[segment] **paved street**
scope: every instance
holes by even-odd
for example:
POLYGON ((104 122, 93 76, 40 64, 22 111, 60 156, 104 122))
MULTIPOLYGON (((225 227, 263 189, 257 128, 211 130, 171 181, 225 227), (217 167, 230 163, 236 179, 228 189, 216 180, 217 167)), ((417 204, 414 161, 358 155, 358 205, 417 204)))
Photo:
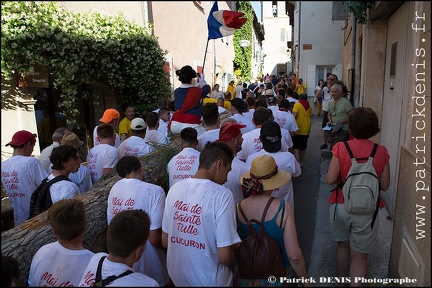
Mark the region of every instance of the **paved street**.
MULTIPOLYGON (((319 146, 321 145, 322 133, 321 127, 322 117, 312 116, 312 128, 304 161, 304 165, 301 176, 293 178, 293 182, 295 194, 295 213, 299 243, 302 249, 306 262, 309 277, 314 277, 317 282, 316 287, 332 287, 336 284, 319 282, 320 277, 336 277, 335 252, 336 244, 330 239, 329 230, 329 221, 327 200, 333 187, 326 184, 325 177, 330 162, 331 152, 325 149, 322 154, 319 146)), ((369 271, 368 278, 386 278, 388 274, 388 265, 392 235, 392 231, 393 221, 385 218, 389 215, 386 209, 381 209, 379 215, 380 219, 378 236, 374 250, 369 256, 368 260, 369 264, 369 271)), ((383 286, 376 284, 370 284, 370 286, 383 286)))

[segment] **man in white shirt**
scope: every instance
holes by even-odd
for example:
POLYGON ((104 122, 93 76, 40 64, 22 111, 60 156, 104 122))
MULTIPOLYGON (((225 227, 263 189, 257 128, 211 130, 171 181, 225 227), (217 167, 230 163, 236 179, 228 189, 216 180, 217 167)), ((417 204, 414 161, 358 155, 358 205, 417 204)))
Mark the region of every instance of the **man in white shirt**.
POLYGON ((13 147, 13 153, 11 157, 1 163, 1 178, 2 184, 8 196, 10 203, 14 210, 14 228, 29 218, 30 207, 30 201, 32 192, 37 188, 48 175, 42 166, 39 160, 34 157, 30 157, 36 144, 36 134, 30 132, 25 130, 22 130, 17 132, 13 135, 12 140, 5 145, 13 147))
MULTIPOLYGON (((93 185, 90 174, 90 170, 85 166, 81 163, 79 168, 77 172, 73 172, 69 174, 69 179, 79 187, 81 194, 89 190, 93 185)), ((61 145, 70 145, 77 149, 79 154, 82 145, 84 144, 75 133, 71 132, 64 135, 62 140, 61 145)))
POLYGON ((58 127, 54 132, 52 136, 53 142, 51 145, 43 149, 38 159, 41 163, 43 168, 44 168, 47 173, 51 173, 52 172, 50 159, 49 158, 53 149, 61 144, 62 139, 64 135, 72 131, 65 127, 58 127))
MULTIPOLYGON (((255 157, 267 154, 274 158, 279 169, 281 169, 289 173, 293 177, 298 177, 301 173, 301 169, 293 154, 290 152, 281 152, 282 140, 281 127, 274 121, 266 121, 262 126, 260 132, 260 139, 263 146, 262 150, 251 155, 247 158, 246 163, 247 170, 246 171, 250 169, 252 161, 255 157)), ((294 208, 294 195, 292 182, 290 179, 287 183, 274 190, 271 195, 278 198, 288 201, 294 208)))
POLYGON ((197 149, 198 140, 197 139, 197 132, 194 128, 186 127, 180 132, 181 144, 182 150, 177 154, 171 158, 167 165, 167 171, 169 179, 169 188, 171 188, 175 183, 188 178, 192 177, 197 172, 199 164, 199 157, 200 153, 197 149))
POLYGON ((213 103, 208 103, 201 108, 201 113, 205 127, 207 131, 202 134, 198 137, 198 151, 202 151, 206 143, 215 141, 219 137, 220 123, 220 117, 217 104, 213 103))
MULTIPOLYGON (((166 266, 166 251, 162 245, 161 234, 162 218, 165 205, 165 193, 162 187, 144 181, 144 169, 138 158, 134 156, 125 156, 119 160, 116 170, 121 179, 115 183, 109 192, 107 210, 107 220, 108 226, 116 214, 125 210, 143 210, 150 216, 150 235, 144 252, 141 257, 133 266, 135 272, 140 272, 156 280, 161 287, 167 286, 170 280, 166 266)), ((195 129, 189 128, 195 131, 195 129)))
POLYGON ((44 287, 55 286, 60 287, 64 286, 71 287, 77 287, 79 284, 87 264, 95 253, 83 247, 83 235, 87 221, 86 214, 85 205, 82 200, 74 199, 63 199, 53 204, 46 215, 54 235, 57 239, 57 241, 42 246, 33 257, 30 268, 28 280, 29 287, 44 287))
MULTIPOLYGON (((99 121, 103 123, 107 123, 112 125, 115 129, 117 129, 119 124, 120 118, 120 114, 116 109, 108 108, 110 109, 106 109, 104 113, 102 118, 99 121)), ((93 141, 94 145, 93 146, 100 144, 100 141, 98 140, 97 129, 98 126, 96 126, 93 132, 93 141)), ((116 136, 115 141, 113 145, 116 148, 118 148, 121 142, 120 137, 116 132, 115 134, 116 136)))
POLYGON ((144 138, 147 142, 153 142, 159 144, 168 144, 168 140, 167 136, 157 130, 159 126, 159 118, 158 113, 151 111, 147 112, 145 117, 145 121, 147 125, 147 129, 146 134, 144 138))
POLYGON ((247 111, 246 107, 245 106, 246 104, 243 99, 239 98, 234 98, 231 102, 231 107, 230 107, 232 118, 236 120, 238 124, 246 125, 246 127, 241 129, 242 133, 243 134, 244 134, 255 129, 255 127, 251 119, 248 118, 241 113, 243 113, 247 111))
MULTIPOLYGON (((262 150, 262 144, 260 138, 260 131, 261 127, 265 121, 272 120, 272 112, 268 108, 262 107, 256 107, 254 114, 253 122, 255 125, 255 129, 247 133, 243 134, 243 139, 242 148, 237 154, 237 156, 240 160, 245 161, 252 154, 261 150, 262 150)), ((286 141, 282 141, 282 151, 288 151, 289 148, 286 141)), ((292 140, 291 145, 292 147, 292 140)))
MULTIPOLYGON (((67 177, 72 173, 77 172, 81 164, 81 160, 78 153, 77 149, 70 145, 61 145, 61 146, 54 148, 51 154, 50 160, 51 160, 53 172, 48 176, 48 182, 56 177, 61 175, 67 177)), ((80 195, 80 189, 76 184, 69 180, 62 180, 52 184, 49 188, 52 202, 55 203, 62 199, 70 199, 76 196, 80 195)))
POLYGON ((234 200, 231 192, 222 185, 227 179, 227 175, 231 168, 232 160, 234 156, 230 147, 224 143, 216 141, 208 143, 200 155, 198 172, 192 177, 175 183, 168 191, 162 223, 162 241, 167 250, 167 268, 175 287, 188 286, 207 286, 220 287, 233 285, 233 274, 231 270, 235 263, 235 252, 241 240, 237 232, 235 208, 234 200))
POLYGON ((114 147, 114 143, 116 138, 116 134, 114 128, 111 124, 105 123, 101 123, 97 128, 97 139, 99 140, 100 144, 92 148, 89 152, 87 156, 87 164, 89 169, 93 184, 94 184, 104 175, 110 172, 116 164, 119 158, 119 154, 118 149, 114 147))
MULTIPOLYGON (((231 191, 234 199, 234 204, 244 199, 241 187, 240 178, 247 169, 245 162, 241 161, 235 156, 232 163, 231 168, 227 177, 227 181, 222 185, 231 191)), ((234 155, 240 151, 243 140, 242 135, 240 129, 246 126, 232 122, 225 122, 221 127, 218 139, 217 141, 223 142, 227 144, 231 149, 234 155)))
POLYGON ((118 148, 120 158, 126 156, 133 156, 140 157, 148 154, 154 151, 154 147, 149 144, 146 140, 144 140, 146 134, 146 130, 147 126, 142 118, 136 117, 131 122, 131 126, 132 136, 123 141, 118 148))

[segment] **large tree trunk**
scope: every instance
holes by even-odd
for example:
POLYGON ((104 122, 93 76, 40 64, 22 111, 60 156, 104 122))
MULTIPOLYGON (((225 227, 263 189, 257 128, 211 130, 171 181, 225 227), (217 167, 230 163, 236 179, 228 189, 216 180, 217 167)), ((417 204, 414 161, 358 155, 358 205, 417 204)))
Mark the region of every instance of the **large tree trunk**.
MULTIPOLYGON (((16 227, 2 233, 1 254, 12 256, 19 262, 20 270, 20 277, 18 286, 27 285, 27 281, 31 262, 34 255, 41 246, 53 242, 57 240, 51 231, 51 227, 47 221, 46 216, 46 211, 27 221, 16 227)), ((105 175, 88 191, 76 198, 85 202, 87 217, 87 226, 83 238, 84 247, 96 253, 106 250, 106 244, 107 218, 106 214, 107 206, 107 200, 110 189, 120 178, 114 168, 111 172, 105 175)), ((147 182, 162 186, 166 192, 168 191, 166 167, 167 162, 176 154, 180 151, 180 144, 179 137, 174 137, 173 141, 168 145, 158 145, 157 149, 153 152, 140 158, 140 160, 145 169, 144 175, 146 183, 147 182)))

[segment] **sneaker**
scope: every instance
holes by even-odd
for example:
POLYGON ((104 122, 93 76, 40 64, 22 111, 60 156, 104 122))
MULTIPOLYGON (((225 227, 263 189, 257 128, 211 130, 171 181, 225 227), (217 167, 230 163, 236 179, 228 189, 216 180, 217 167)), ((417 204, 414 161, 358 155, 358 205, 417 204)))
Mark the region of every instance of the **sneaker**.
POLYGON ((320 147, 320 149, 324 149, 328 148, 327 144, 322 144, 320 147))

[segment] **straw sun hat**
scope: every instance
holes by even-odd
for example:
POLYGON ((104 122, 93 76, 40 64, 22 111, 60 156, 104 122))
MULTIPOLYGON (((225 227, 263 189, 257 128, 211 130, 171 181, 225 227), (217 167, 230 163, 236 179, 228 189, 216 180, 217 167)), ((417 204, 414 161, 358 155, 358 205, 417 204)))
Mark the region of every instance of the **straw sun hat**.
POLYGON ((245 196, 245 198, 250 195, 255 195, 260 194, 264 191, 272 190, 281 186, 286 183, 291 179, 291 175, 287 172, 282 170, 277 167, 275 160, 272 156, 268 155, 262 155, 253 159, 251 165, 251 169, 247 172, 242 175, 241 178, 242 189, 245 196))

